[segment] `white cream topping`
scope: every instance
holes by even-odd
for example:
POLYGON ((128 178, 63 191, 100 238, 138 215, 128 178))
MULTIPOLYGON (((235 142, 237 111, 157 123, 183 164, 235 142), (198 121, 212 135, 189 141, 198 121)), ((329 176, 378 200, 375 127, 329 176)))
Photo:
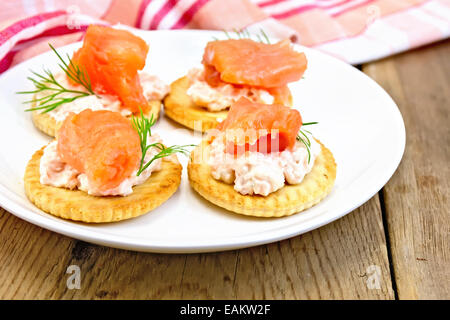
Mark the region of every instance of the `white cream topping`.
POLYGON ((170 87, 157 76, 144 72, 139 73, 140 80, 144 95, 147 100, 161 100, 170 92, 170 87))
MULTIPOLYGON (((106 110, 119 112, 124 116, 130 115, 131 111, 121 107, 121 103, 116 96, 104 94, 97 94, 76 99, 71 102, 62 104, 53 110, 47 113, 49 115, 57 121, 62 121, 72 112, 77 114, 86 109, 90 109, 94 111, 99 110, 106 110)), ((145 98, 149 100, 162 100, 169 91, 169 86, 156 76, 141 71, 140 76, 141 84, 145 98)), ((55 74, 55 79, 65 87, 65 88, 84 91, 85 90, 81 86, 70 83, 64 73, 60 72, 55 74)), ((72 97, 76 95, 72 93, 65 93, 58 96, 60 97, 72 97)), ((36 98, 43 97, 49 93, 45 91, 38 94, 36 98)))
POLYGON ((40 183, 46 185, 50 185, 56 187, 64 187, 69 189, 73 189, 77 187, 78 183, 77 175, 79 175, 78 171, 62 161, 57 151, 57 141, 54 141, 47 145, 40 160, 40 183))
MULTIPOLYGON (((45 149, 40 161, 40 183, 42 184, 71 189, 77 188, 86 192, 91 195, 100 196, 127 196, 133 192, 132 187, 144 183, 150 177, 153 172, 161 170, 162 159, 158 159, 152 162, 149 167, 144 170, 139 176, 136 175, 137 169, 127 178, 116 187, 108 190, 103 191, 97 190, 93 187, 88 179, 87 175, 79 172, 66 163, 64 163, 57 153, 57 141, 52 141, 45 149)), ((159 151, 157 148, 153 147, 147 151, 144 161, 145 164, 152 159, 159 151)), ((158 134, 153 134, 147 138, 148 144, 157 143, 163 143, 158 134)))
POLYGON ((187 76, 189 80, 190 84, 187 94, 189 95, 195 104, 206 108, 210 111, 220 111, 228 108, 241 97, 245 97, 255 102, 268 104, 272 104, 274 100, 273 96, 266 90, 248 87, 240 87, 229 84, 222 84, 216 87, 211 87, 204 79, 204 69, 198 68, 194 68, 189 71, 187 76))
POLYGON ((310 161, 308 164, 308 153, 304 144, 297 141, 293 149, 280 152, 274 152, 266 154, 258 152, 248 152, 236 157, 232 154, 226 153, 226 147, 224 141, 223 136, 219 136, 210 144, 209 164, 211 168, 211 173, 214 178, 229 184, 234 184, 234 189, 238 192, 244 195, 250 195, 257 194, 265 196, 281 188, 286 184, 299 184, 304 178, 306 174, 310 172, 314 164, 316 157, 321 153, 321 147, 319 143, 314 140, 312 136, 309 136, 311 143, 310 151, 311 155, 310 161))

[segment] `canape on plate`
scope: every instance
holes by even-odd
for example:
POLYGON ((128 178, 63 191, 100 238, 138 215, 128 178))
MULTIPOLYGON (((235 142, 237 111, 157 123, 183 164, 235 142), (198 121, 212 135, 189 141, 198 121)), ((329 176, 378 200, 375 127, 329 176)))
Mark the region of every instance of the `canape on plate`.
POLYGON ((292 95, 287 85, 301 78, 307 66, 307 61, 305 55, 294 50, 289 40, 285 40, 274 44, 268 44, 247 39, 231 39, 208 42, 203 55, 203 67, 191 69, 188 74, 172 83, 170 87, 170 92, 164 101, 165 113, 175 121, 187 127, 203 132, 215 127, 226 118, 229 107, 242 96, 254 102, 269 104, 275 103, 292 106, 292 95))
POLYGON ((186 152, 183 146, 165 147, 157 134, 152 134, 150 129, 154 122, 142 116, 129 121, 119 113, 105 110, 95 111, 87 109, 77 114, 72 113, 66 118, 58 131, 56 140, 36 152, 27 165, 24 177, 26 195, 38 207, 49 214, 68 219, 89 222, 109 222, 122 220, 142 215, 157 207, 167 200, 177 189, 180 183, 182 169, 175 152, 186 152))
POLYGON ((241 98, 230 108, 227 118, 191 153, 191 160, 188 165, 188 175, 191 186, 202 196, 211 202, 230 211, 246 215, 264 217, 278 217, 290 215, 306 209, 318 203, 331 191, 336 175, 336 165, 332 152, 304 128, 310 123, 303 123, 300 113, 296 110, 280 105, 266 105, 252 102, 245 98, 241 98))
POLYGON ((53 73, 47 70, 42 74, 34 73, 35 77, 31 79, 35 86, 35 90, 26 92, 34 94, 32 102, 32 120, 36 127, 50 136, 54 136, 58 128, 70 112, 78 113, 86 109, 116 111, 127 117, 139 113, 138 107, 142 109, 147 117, 158 118, 161 107, 161 101, 168 92, 169 87, 156 76, 140 70, 144 68, 149 47, 144 40, 127 31, 99 25, 90 25, 87 30, 82 47, 74 53, 73 57, 63 57, 52 47, 55 53, 55 65, 60 64, 61 71, 53 73))

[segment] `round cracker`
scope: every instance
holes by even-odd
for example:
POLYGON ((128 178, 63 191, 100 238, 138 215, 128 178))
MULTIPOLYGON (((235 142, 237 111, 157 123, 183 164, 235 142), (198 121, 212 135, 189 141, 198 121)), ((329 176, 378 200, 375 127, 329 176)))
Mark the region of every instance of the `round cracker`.
MULTIPOLYGON (((36 128, 48 135, 55 138, 57 132, 63 121, 57 121, 47 113, 43 113, 39 110, 32 111, 32 120, 36 128)), ((150 108, 148 113, 144 114, 148 118, 153 114, 154 119, 158 119, 160 113, 161 105, 161 101, 157 100, 150 100, 149 103, 150 108)), ((131 114, 127 118, 131 119, 131 114)))
POLYGON ((216 205, 239 214, 260 217, 279 217, 291 215, 309 208, 321 201, 332 190, 336 175, 336 164, 331 151, 318 141, 322 146, 321 152, 316 159, 312 170, 308 173, 300 184, 292 185, 286 185, 280 189, 266 196, 254 195, 243 195, 234 190, 234 186, 212 178, 210 166, 206 163, 209 156, 209 145, 205 140, 191 153, 191 160, 188 165, 188 175, 191 186, 203 197, 216 205))
POLYGON ((133 193, 127 196, 112 196, 102 197, 89 195, 85 192, 80 190, 72 190, 44 185, 40 183, 40 176, 39 167, 44 148, 42 148, 33 155, 26 168, 24 179, 24 183, 26 195, 37 207, 46 212, 65 219, 94 223, 98 223, 119 221, 139 216, 148 212, 159 206, 167 200, 173 195, 180 185, 182 168, 176 157, 172 160, 162 159, 162 170, 152 173, 145 183, 133 187, 133 193))
POLYGON ((182 77, 171 84, 169 93, 164 100, 164 110, 166 115, 173 120, 187 127, 197 131, 205 132, 210 129, 214 128, 227 117, 228 110, 216 111, 209 111, 203 107, 196 105, 187 94, 187 91, 189 87, 189 79, 186 77, 182 77))

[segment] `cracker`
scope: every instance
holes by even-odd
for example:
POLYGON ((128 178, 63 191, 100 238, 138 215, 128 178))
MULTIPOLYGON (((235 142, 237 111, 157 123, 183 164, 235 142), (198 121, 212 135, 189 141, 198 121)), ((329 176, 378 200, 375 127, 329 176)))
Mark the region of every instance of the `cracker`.
MULTIPOLYGON (((36 128, 48 135, 55 138, 57 132, 59 128, 62 124, 62 121, 57 121, 47 113, 41 113, 41 110, 37 110, 32 112, 32 120, 36 128)), ((144 115, 149 118, 153 114, 154 119, 158 119, 160 113, 161 105, 161 101, 157 100, 150 100, 149 103, 150 108, 149 112, 144 115)), ((126 117, 131 119, 131 115, 126 117)))
POLYGON ((191 153, 191 160, 188 165, 188 175, 191 186, 203 197, 216 205, 239 214, 261 217, 279 217, 291 215, 307 209, 320 202, 324 197, 328 195, 332 188, 336 177, 336 164, 333 156, 329 149, 319 142, 322 148, 321 152, 316 159, 313 167, 310 173, 308 173, 300 184, 292 185, 286 185, 282 188, 266 196, 254 195, 243 195, 234 190, 234 186, 215 179, 211 175, 211 170, 207 162, 209 155, 209 145, 205 140, 191 153))
POLYGON ((187 94, 187 91, 189 87, 189 80, 187 77, 183 77, 171 83, 169 95, 164 99, 164 110, 166 115, 173 120, 191 129, 203 132, 216 127, 220 122, 220 121, 225 119, 228 113, 228 110, 216 111, 209 111, 203 107, 196 105, 187 94))
POLYGON ((173 195, 178 188, 181 180, 182 167, 178 161, 162 159, 162 170, 153 172, 146 182, 140 185, 133 187, 133 193, 127 196, 114 196, 102 197, 92 196, 81 190, 72 190, 44 185, 40 183, 39 163, 43 153, 44 147, 42 149, 34 153, 26 168, 24 179, 25 191, 27 196, 37 207, 46 212, 61 218, 93 223, 110 222, 123 220, 139 216, 152 210, 159 206, 173 195))

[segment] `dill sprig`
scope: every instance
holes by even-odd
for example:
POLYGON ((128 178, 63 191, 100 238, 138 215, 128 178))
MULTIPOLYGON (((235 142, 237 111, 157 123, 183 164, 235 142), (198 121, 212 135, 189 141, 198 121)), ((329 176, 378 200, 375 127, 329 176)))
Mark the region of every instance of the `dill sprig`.
POLYGON ((32 71, 36 78, 30 77, 26 78, 31 81, 35 87, 34 90, 17 92, 17 94, 37 94, 41 92, 48 91, 48 94, 42 97, 23 102, 26 103, 35 103, 37 106, 24 110, 27 111, 43 110, 42 113, 46 113, 58 107, 63 104, 71 102, 79 98, 91 95, 95 95, 88 74, 72 61, 69 55, 67 54, 68 61, 66 62, 51 44, 48 44, 59 60, 61 62, 57 64, 71 80, 80 85, 85 89, 85 91, 69 89, 65 87, 57 81, 52 72, 48 69, 43 68, 43 74, 32 71), (70 97, 65 97, 60 95, 70 93, 74 95, 70 97))
POLYGON ((139 170, 138 170, 136 175, 138 176, 154 162, 155 160, 169 156, 176 153, 181 153, 187 156, 190 152, 186 149, 196 145, 174 145, 169 147, 165 147, 162 143, 158 142, 150 144, 147 144, 147 140, 150 135, 151 137, 151 127, 155 124, 156 120, 151 114, 150 119, 146 118, 143 113, 142 109, 140 109, 140 117, 132 116, 132 122, 133 126, 138 133, 140 139, 140 143, 142 154, 139 170), (160 152, 153 157, 153 158, 146 163, 144 163, 146 154, 148 150, 153 147, 157 148, 160 152))
MULTIPOLYGON (((256 38, 258 42, 270 44, 270 41, 267 35, 262 28, 261 30, 260 28, 260 33, 255 35, 251 34, 247 29, 237 30, 239 29, 234 29, 231 31, 223 30, 223 32, 228 39, 249 39, 253 40, 252 37, 256 37, 256 38)), ((213 37, 214 40, 220 40, 216 37, 213 37)))
MULTIPOLYGON (((303 129, 300 129, 299 133, 297 135, 296 139, 304 144, 306 148, 308 155, 308 164, 310 163, 311 155, 310 146, 311 148, 311 142, 309 138, 305 132, 312 134, 308 131, 303 129)), ((317 124, 319 122, 307 122, 309 123, 304 123, 303 122, 302 127, 305 126, 317 124)))

